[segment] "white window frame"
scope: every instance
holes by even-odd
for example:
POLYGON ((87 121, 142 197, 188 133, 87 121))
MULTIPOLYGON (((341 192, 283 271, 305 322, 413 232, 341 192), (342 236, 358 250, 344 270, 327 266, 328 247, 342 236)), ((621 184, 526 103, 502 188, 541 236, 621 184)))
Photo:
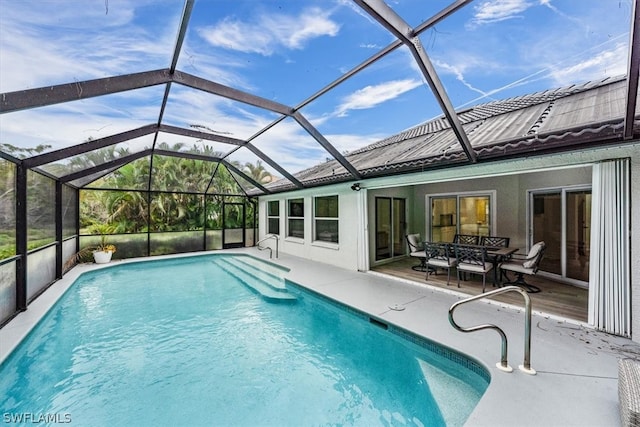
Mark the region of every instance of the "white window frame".
POLYGON ((266 233, 269 234, 275 234, 280 235, 280 229, 281 231, 280 222, 280 200, 273 200, 265 202, 267 203, 266 209, 267 213, 266 233), (274 220, 272 219, 277 219, 278 223, 278 233, 273 233, 270 228, 270 220, 274 220), (276 203, 278 207, 278 215, 270 215, 270 204, 272 203, 276 203))
POLYGON ((286 204, 286 216, 287 220, 286 229, 286 236, 287 238, 304 240, 304 219, 305 221, 304 213, 304 209, 305 199, 302 197, 297 198, 287 199, 286 204), (302 221, 303 227, 303 236, 295 236, 291 235, 291 231, 290 222, 292 220, 298 220, 302 221), (291 215, 291 203, 294 202, 298 203, 300 201, 302 204, 302 215, 300 216, 295 215, 291 215))
POLYGON ((339 244, 339 197, 336 193, 332 195, 328 195, 318 196, 313 197, 313 242, 321 242, 329 244, 335 245, 339 244), (318 199, 330 198, 334 198, 335 197, 337 202, 336 206, 337 210, 335 217, 322 217, 316 216, 316 204, 318 199), (321 239, 317 234, 318 226, 317 228, 318 221, 322 221, 326 222, 333 221, 337 223, 338 236, 336 236, 336 241, 321 239))

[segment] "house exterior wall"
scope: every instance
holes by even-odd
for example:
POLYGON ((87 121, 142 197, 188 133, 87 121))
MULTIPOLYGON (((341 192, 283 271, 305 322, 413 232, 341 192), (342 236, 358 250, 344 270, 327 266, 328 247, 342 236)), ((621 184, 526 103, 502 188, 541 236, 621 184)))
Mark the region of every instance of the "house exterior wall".
MULTIPOLYGON (((438 182, 414 186, 416 205, 416 219, 423 235, 428 235, 427 230, 429 226, 429 210, 427 196, 441 194, 457 194, 471 192, 490 192, 495 191, 495 198, 493 209, 497 214, 497 218, 492 218, 493 235, 502 236, 516 236, 518 232, 518 216, 511 213, 517 212, 518 200, 518 175, 502 177, 490 177, 471 180, 462 180, 451 182, 438 182)), ((511 246, 520 247, 516 242, 512 242, 511 246)))
MULTIPOLYGON (((280 208, 280 230, 279 251, 285 253, 309 259, 334 265, 351 270, 358 270, 358 250, 361 239, 358 234, 362 221, 358 214, 358 193, 350 189, 351 183, 278 194, 273 196, 267 196, 259 198, 259 238, 263 238, 266 234, 267 212, 267 201, 278 200, 280 208), (338 195, 339 235, 337 244, 313 241, 313 197, 338 195), (287 199, 304 198, 304 239, 287 237, 287 199)), ((273 242, 265 242, 265 245, 275 248, 273 242)))
POLYGON ((360 183, 363 190, 359 192, 350 190, 351 182, 260 197, 259 202, 259 237, 265 236, 266 202, 270 200, 280 200, 281 251, 287 253, 353 270, 363 269, 372 262, 375 222, 374 197, 379 196, 406 197, 408 209, 408 231, 424 233, 426 225, 425 210, 425 195, 459 191, 496 190, 497 218, 496 235, 517 236, 512 246, 526 247, 527 208, 526 199, 526 190, 587 183, 591 182, 591 164, 599 161, 628 157, 631 161, 631 255, 632 339, 640 343, 640 201, 640 141, 633 141, 626 145, 566 153, 463 166, 411 174, 369 179, 360 183), (312 200, 315 195, 339 195, 340 232, 338 245, 330 245, 312 242, 312 200), (286 230, 286 198, 305 197, 305 239, 301 241, 283 237, 286 230), (363 262, 359 257, 367 257, 367 262, 363 262))

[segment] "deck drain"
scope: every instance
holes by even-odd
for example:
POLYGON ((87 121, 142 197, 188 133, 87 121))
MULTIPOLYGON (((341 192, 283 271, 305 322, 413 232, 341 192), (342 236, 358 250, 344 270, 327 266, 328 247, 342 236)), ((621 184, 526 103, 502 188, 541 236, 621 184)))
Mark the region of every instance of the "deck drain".
POLYGON ((405 307, 401 305, 397 304, 393 304, 395 305, 389 306, 389 309, 396 311, 401 311, 405 310, 405 307))

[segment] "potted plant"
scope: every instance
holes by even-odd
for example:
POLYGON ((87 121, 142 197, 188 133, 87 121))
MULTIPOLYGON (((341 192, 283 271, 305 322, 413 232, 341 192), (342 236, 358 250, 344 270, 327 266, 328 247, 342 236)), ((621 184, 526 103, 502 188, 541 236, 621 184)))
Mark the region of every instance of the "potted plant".
POLYGON ((105 224, 95 224, 90 227, 91 233, 96 233, 100 235, 100 240, 99 244, 92 248, 93 249, 92 254, 96 263, 101 264, 107 263, 111 261, 112 254, 116 251, 116 246, 107 242, 107 235, 113 232, 113 227, 109 225, 105 224))

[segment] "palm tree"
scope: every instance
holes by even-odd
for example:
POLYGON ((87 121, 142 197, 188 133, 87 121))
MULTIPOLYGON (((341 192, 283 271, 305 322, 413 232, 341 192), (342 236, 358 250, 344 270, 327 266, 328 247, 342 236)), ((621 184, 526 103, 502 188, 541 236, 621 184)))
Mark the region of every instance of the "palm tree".
POLYGON ((273 179, 273 177, 264 167, 261 160, 257 160, 255 165, 249 162, 246 163, 244 167, 244 172, 258 183, 263 184, 271 182, 273 179))

